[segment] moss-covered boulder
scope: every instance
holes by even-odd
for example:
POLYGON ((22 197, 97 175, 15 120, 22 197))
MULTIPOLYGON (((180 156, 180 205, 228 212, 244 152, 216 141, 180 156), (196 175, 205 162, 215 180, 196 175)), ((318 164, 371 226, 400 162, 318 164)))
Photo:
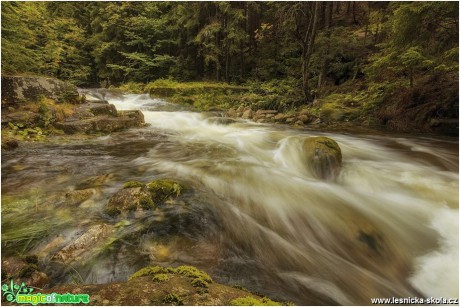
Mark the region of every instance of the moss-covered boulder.
POLYGON ((105 211, 108 215, 114 216, 126 211, 145 210, 152 209, 156 206, 149 191, 146 187, 134 187, 130 188, 125 188, 119 191, 110 198, 107 207, 105 211))
POLYGON ((90 305, 97 305, 129 306, 152 305, 186 305, 190 306, 246 305, 281 305, 281 303, 275 302, 267 298, 252 294, 246 290, 228 286, 213 282, 207 273, 191 266, 182 266, 175 268, 169 267, 152 266, 140 270, 132 275, 127 282, 95 285, 71 285, 57 286, 50 289, 43 290, 42 293, 86 293, 90 295, 90 305), (198 278, 210 280, 205 287, 201 287, 201 282, 196 282, 198 278))
POLYGON ((172 197, 176 197, 180 195, 184 188, 181 184, 175 181, 167 179, 163 179, 161 180, 156 180, 149 182, 146 186, 152 195, 155 202, 161 202, 172 196, 172 197))
POLYGON ((146 184, 138 181, 129 181, 124 184, 122 189, 115 194, 110 199, 105 212, 111 216, 115 216, 123 212, 141 210, 147 210, 155 208, 160 205, 164 204, 164 202, 170 198, 178 197, 184 189, 184 186, 178 182, 166 179, 152 181, 146 184))
POLYGON ((309 169, 314 176, 321 179, 331 180, 335 178, 340 171, 342 164, 342 155, 341 150, 336 141, 327 137, 311 137, 305 139, 303 143, 303 149, 305 157, 305 160, 309 169))

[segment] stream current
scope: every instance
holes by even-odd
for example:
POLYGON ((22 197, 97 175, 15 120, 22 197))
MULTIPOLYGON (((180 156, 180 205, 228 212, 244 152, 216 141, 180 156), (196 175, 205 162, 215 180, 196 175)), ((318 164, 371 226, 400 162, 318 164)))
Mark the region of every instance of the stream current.
POLYGON ((2 257, 28 253, 39 253, 53 284, 73 282, 98 283, 125 281, 130 274, 147 265, 174 266, 184 264, 193 265, 206 271, 219 283, 238 285, 273 298, 303 305, 339 304, 343 305, 370 304, 373 297, 459 297, 458 139, 330 133, 221 118, 206 114, 192 112, 162 100, 134 94, 115 95, 107 94, 106 98, 120 110, 141 109, 149 126, 90 139, 74 140, 70 142, 38 143, 20 147, 14 151, 2 151, 2 257), (103 213, 108 200, 127 180, 147 181, 169 177, 190 187, 174 204, 122 218, 111 218, 103 213), (68 243, 90 226, 101 223, 112 225, 118 229, 108 245, 68 265, 56 263, 49 254, 40 254, 58 236, 68 243), (342 150, 343 167, 335 181, 318 180, 310 174, 304 162, 301 147, 303 137, 327 136, 336 140, 342 150), (108 179, 93 197, 77 206, 65 206, 53 200, 53 196, 70 190, 87 177, 105 175, 108 179))

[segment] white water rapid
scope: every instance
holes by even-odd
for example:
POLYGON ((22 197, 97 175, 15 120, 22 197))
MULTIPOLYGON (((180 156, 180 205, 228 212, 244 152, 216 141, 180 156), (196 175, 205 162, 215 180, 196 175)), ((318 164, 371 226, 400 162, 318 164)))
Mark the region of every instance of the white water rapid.
POLYGON ((119 109, 142 109, 150 129, 164 133, 168 138, 168 145, 156 144, 146 155, 135 160, 134 164, 200 183, 219 197, 220 201, 214 205, 223 217, 226 239, 236 247, 235 257, 251 258, 255 265, 288 290, 326 298, 338 304, 370 304, 371 297, 458 297, 459 266, 458 209, 458 154, 455 150, 459 143, 443 142, 428 138, 416 138, 372 136, 357 136, 288 129, 242 121, 224 125, 215 118, 209 118, 202 114, 183 111, 155 111, 166 102, 143 95, 125 95, 108 99, 119 109), (312 177, 305 166, 300 145, 303 137, 325 135, 337 141, 343 153, 343 169, 335 182, 320 181, 312 177))

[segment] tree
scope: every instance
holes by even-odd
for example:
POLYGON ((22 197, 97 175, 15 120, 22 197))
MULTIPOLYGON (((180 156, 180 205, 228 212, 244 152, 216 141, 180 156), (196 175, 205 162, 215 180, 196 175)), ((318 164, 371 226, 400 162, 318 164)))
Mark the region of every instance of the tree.
POLYGON ((309 84, 310 62, 317 33, 320 14, 320 2, 316 1, 312 2, 307 2, 303 1, 283 5, 281 13, 281 18, 286 26, 291 29, 291 32, 301 48, 301 61, 302 83, 302 90, 306 101, 310 102, 312 98, 311 88, 309 84))

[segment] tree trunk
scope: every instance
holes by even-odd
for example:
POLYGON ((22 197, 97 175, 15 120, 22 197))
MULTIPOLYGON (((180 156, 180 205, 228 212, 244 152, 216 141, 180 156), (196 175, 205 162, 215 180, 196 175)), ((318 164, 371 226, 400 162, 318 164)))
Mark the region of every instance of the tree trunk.
POLYGON ((326 3, 325 14, 326 18, 325 21, 326 43, 326 49, 324 54, 323 54, 320 72, 318 79, 318 89, 319 89, 323 86, 327 72, 329 63, 329 59, 330 39, 331 33, 330 31, 332 16, 331 12, 333 11, 332 2, 328 2, 326 3))
POLYGON ((302 43, 302 54, 301 58, 302 62, 302 88, 306 102, 311 102, 312 97, 310 92, 309 81, 309 76, 308 78, 310 59, 312 54, 314 42, 316 37, 318 18, 320 13, 319 6, 319 2, 315 1, 313 5, 312 12, 312 17, 310 21, 302 43))

